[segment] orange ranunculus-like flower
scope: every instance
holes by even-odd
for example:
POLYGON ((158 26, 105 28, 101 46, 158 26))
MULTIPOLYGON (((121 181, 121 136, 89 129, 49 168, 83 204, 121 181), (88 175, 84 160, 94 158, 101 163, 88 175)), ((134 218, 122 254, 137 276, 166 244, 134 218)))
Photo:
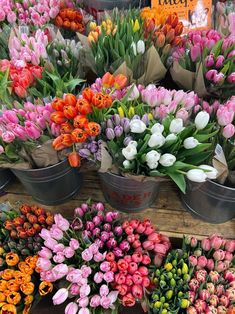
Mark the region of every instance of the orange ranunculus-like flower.
POLYGON ((67 104, 61 99, 58 98, 54 100, 51 105, 52 105, 52 108, 57 111, 63 111, 63 107, 67 104))
POLYGON ((29 295, 33 293, 34 289, 34 284, 31 282, 27 282, 29 283, 25 283, 21 284, 20 289, 25 295, 29 295))
POLYGON ((94 106, 95 107, 100 109, 105 108, 104 99, 104 94, 101 92, 99 92, 95 94, 92 99, 92 103, 94 106))
POLYGON ((80 114, 85 115, 86 115, 92 112, 92 108, 89 102, 85 99, 78 99, 76 106, 77 109, 80 114))
POLYGON ((7 289, 11 291, 15 291, 15 292, 19 291, 19 287, 20 287, 16 280, 14 279, 12 279, 8 281, 7 284, 7 289))
POLYGON ((30 212, 31 212, 31 207, 27 204, 22 204, 20 208, 20 212, 25 215, 30 212))
POLYGON ((113 102, 112 97, 108 95, 104 95, 104 98, 103 99, 105 108, 107 108, 111 107, 113 102))
POLYGON ((17 310, 15 306, 16 305, 10 304, 4 304, 1 308, 1 314, 17 314, 17 310))
POLYGON ((6 298, 5 294, 1 292, 0 293, 0 302, 4 302, 6 298))
POLYGON ((83 128, 86 123, 88 123, 88 121, 85 115, 77 115, 74 119, 73 123, 75 128, 83 128))
POLYGON ((66 147, 71 147, 73 144, 73 140, 71 134, 63 134, 61 135, 62 139, 61 140, 63 145, 66 147))
POLYGON ((77 110, 74 106, 68 105, 68 106, 66 105, 63 109, 64 116, 68 119, 73 119, 78 114, 77 110))
POLYGON ((16 305, 20 302, 21 298, 21 296, 19 292, 11 291, 12 292, 8 294, 7 297, 7 301, 9 304, 13 304, 16 305))
POLYGON ((76 105, 77 99, 75 95, 67 93, 64 99, 64 100, 67 105, 70 105, 75 107, 76 105))
POLYGON ((30 282, 31 280, 31 276, 28 274, 23 273, 20 271, 15 271, 15 278, 16 282, 20 285, 24 283, 30 282))
POLYGON ((2 276, 1 274, 2 279, 7 280, 9 280, 13 278, 14 276, 14 270, 12 269, 5 269, 2 274, 2 276))
POLYGON ((95 122, 90 122, 86 124, 85 129, 86 133, 90 136, 94 136, 94 137, 100 134, 101 128, 99 124, 95 122))
MULTIPOLYGON (((65 122, 61 124, 60 133, 63 134, 69 134, 73 131, 74 127, 68 122, 65 122)), ((76 118, 77 117, 73 118, 76 119, 76 118)))
POLYGON ((18 264, 19 260, 19 256, 15 253, 12 252, 8 253, 7 254, 5 260, 6 258, 6 262, 8 266, 16 266, 14 265, 18 264))
POLYGON ((26 262, 22 261, 23 262, 19 262, 18 267, 21 272, 25 273, 30 275, 33 274, 34 271, 26 262))
POLYGON ((7 285, 7 281, 5 280, 0 280, 0 291, 3 292, 5 291, 7 285))
POLYGON ((87 138, 87 134, 84 132, 85 131, 79 128, 75 128, 77 129, 74 129, 72 133, 71 133, 73 141, 76 143, 81 143, 85 142, 87 138))
POLYGON ((37 262, 38 258, 38 256, 34 255, 36 256, 28 256, 25 260, 26 263, 33 269, 37 268, 36 267, 37 262))
POLYGON ((24 300, 25 305, 28 305, 32 303, 34 299, 33 295, 27 295, 24 300))
POLYGON ((53 288, 53 284, 52 283, 47 281, 44 281, 40 283, 39 288, 39 292, 41 296, 43 296, 51 292, 52 292, 53 288))

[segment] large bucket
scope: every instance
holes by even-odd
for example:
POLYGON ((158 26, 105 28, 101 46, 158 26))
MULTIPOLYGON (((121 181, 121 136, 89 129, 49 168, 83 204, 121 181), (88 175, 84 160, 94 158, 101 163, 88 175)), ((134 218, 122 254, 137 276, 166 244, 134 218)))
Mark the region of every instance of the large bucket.
POLYGON ((216 224, 223 223, 230 220, 235 217, 235 188, 226 187, 215 182, 209 180, 202 184, 189 181, 187 181, 187 187, 186 194, 181 194, 183 202, 188 210, 199 218, 205 221, 216 224))
POLYGON ((0 193, 4 191, 4 190, 11 181, 13 177, 13 175, 11 171, 7 169, 0 169, 0 193))
POLYGON ((146 1, 132 0, 87 0, 85 4, 87 11, 92 15, 98 20, 103 12, 106 11, 112 10, 117 7, 119 9, 127 9, 130 7, 138 7, 141 3, 146 1))
POLYGON ((137 212, 145 209, 151 206, 151 205, 155 200, 158 194, 159 188, 159 183, 153 181, 139 182, 135 180, 120 176, 110 173, 100 173, 101 187, 105 198, 108 203, 114 208, 120 211, 127 212, 137 212))
POLYGON ((71 168, 66 158, 65 160, 55 165, 40 169, 20 170, 13 169, 12 171, 21 182, 24 186, 28 193, 38 202, 45 205, 56 205, 61 204, 76 195, 81 187, 82 183, 82 175, 77 168, 71 168))

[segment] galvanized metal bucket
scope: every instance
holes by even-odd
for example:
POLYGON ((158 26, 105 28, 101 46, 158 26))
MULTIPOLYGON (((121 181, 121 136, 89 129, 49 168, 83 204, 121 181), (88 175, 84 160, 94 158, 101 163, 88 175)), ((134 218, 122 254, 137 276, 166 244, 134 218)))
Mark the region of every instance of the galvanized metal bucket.
POLYGON ((21 182, 24 186, 28 193, 38 202, 45 205, 56 205, 61 204, 76 195, 81 187, 83 181, 82 179, 82 175, 77 168, 71 168, 66 158, 65 160, 55 165, 44 168, 38 169, 22 170, 14 169, 12 170, 15 175, 21 182))
POLYGON ((114 208, 120 211, 125 212, 137 212, 145 209, 151 206, 157 197, 159 190, 159 183, 153 181, 139 182, 135 180, 113 174, 108 172, 109 173, 99 173, 101 184, 102 191, 107 202, 114 208))
POLYGON ((13 178, 14 177, 11 171, 7 169, 0 169, 0 193, 6 188, 13 178))
POLYGON ((210 180, 209 180, 202 184, 189 181, 187 181, 187 187, 186 194, 181 194, 182 200, 188 210, 199 218, 208 222, 216 224, 223 223, 230 220, 235 217, 235 188, 226 187, 215 182, 210 180))

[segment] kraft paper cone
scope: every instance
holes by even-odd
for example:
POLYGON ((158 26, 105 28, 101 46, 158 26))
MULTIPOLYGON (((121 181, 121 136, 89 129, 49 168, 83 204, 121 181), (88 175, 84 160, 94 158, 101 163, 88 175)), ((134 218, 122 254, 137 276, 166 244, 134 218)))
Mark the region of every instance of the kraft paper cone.
POLYGON ((198 66, 197 64, 197 70, 195 79, 194 90, 198 95, 200 97, 204 97, 209 95, 209 93, 207 91, 205 84, 203 72, 203 67, 201 62, 198 66))
POLYGON ((109 171, 112 167, 112 158, 108 152, 107 144, 106 143, 102 143, 101 146, 101 165, 99 171, 99 172, 104 173, 109 171))
POLYGON ((195 72, 192 72, 183 68, 179 63, 178 61, 175 61, 174 60, 173 65, 170 69, 170 73, 174 82, 181 88, 182 88, 186 90, 193 90, 194 85, 195 81, 195 72))
POLYGON ((225 156, 222 147, 218 144, 217 143, 215 150, 215 156, 213 157, 212 164, 214 168, 218 171, 218 175, 216 179, 220 184, 224 184, 229 174, 229 171, 225 156))
POLYGON ((16 163, 1 163, 0 166, 0 170, 1 168, 8 169, 12 169, 27 170, 32 168, 30 164, 31 163, 25 162, 20 162, 16 163))
POLYGON ((84 35, 81 35, 83 34, 77 32, 77 34, 76 32, 77 36, 82 44, 84 48, 89 49, 90 51, 90 46, 88 41, 88 37, 84 35))
POLYGON ((121 74, 125 75, 128 79, 128 83, 130 84, 134 82, 133 78, 133 74, 131 70, 132 69, 129 69, 125 61, 119 66, 119 68, 113 73, 116 77, 116 75, 121 74))
POLYGON ((130 179, 140 182, 145 182, 149 181, 162 182, 170 181, 170 179, 162 177, 153 177, 141 175, 135 175, 128 173, 122 173, 123 176, 130 179))

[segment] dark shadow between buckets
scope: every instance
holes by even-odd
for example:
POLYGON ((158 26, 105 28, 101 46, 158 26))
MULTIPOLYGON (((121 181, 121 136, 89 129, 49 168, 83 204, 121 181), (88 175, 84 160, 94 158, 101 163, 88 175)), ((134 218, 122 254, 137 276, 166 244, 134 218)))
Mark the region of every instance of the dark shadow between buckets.
POLYGON ((186 208, 194 215, 201 219, 210 223, 217 224, 223 223, 230 220, 235 217, 235 188, 233 188, 221 185, 213 181, 209 180, 204 183, 198 183, 192 182, 187 180, 187 187, 186 194, 181 194, 182 200, 186 208))
POLYGON ((58 205, 63 203, 75 196, 81 188, 83 182, 83 178, 78 168, 72 168, 69 164, 67 158, 66 159, 52 166, 47 167, 39 169, 35 169, 23 170, 12 169, 13 172, 23 185, 29 194, 38 202, 44 205, 58 205))
POLYGON ((6 169, 0 169, 0 193, 4 191, 4 190, 12 180, 14 176, 12 172, 10 170, 6 169))
POLYGON ((129 213, 141 211, 147 208, 149 208, 156 199, 158 194, 160 185, 158 182, 152 181, 138 182, 138 181, 121 176, 108 172, 106 173, 99 173, 102 191, 107 202, 114 208, 120 211, 129 213))

